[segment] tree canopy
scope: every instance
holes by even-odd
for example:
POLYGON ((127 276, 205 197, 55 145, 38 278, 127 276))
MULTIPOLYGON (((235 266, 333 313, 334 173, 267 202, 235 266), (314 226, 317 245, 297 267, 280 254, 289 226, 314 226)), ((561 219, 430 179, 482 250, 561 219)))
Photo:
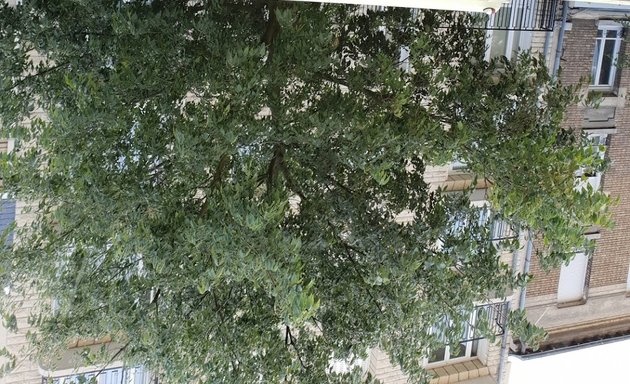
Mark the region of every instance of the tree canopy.
POLYGON ((501 296, 526 280, 499 261, 500 250, 491 240, 490 222, 478 219, 484 212, 470 207, 469 192, 453 193, 428 185, 423 175, 426 168, 462 159, 479 178, 487 180, 494 215, 542 238, 541 258, 552 265, 568 259, 575 247, 583 246, 584 226, 609 224, 608 197, 589 188, 576 189, 576 170, 602 166, 596 152, 579 136, 561 126, 567 104, 575 102, 574 91, 551 78, 541 59, 524 53, 512 62, 502 57, 484 61, 485 34, 472 14, 388 8, 367 11, 351 6, 268 1, 110 0, 24 0, 21 5, 0 7, 0 136, 15 138, 15 150, 1 157, 3 193, 29 203, 33 221, 15 229, 17 242, 0 257, 0 280, 14 292, 2 299, 5 313, 15 308, 15 291, 36 290, 41 302, 32 340, 43 360, 76 339, 108 336, 122 346, 121 355, 129 364, 143 364, 171 383, 346 382, 362 380, 359 367, 347 373, 331 371, 331 360, 364 358, 369 348, 379 346, 414 379, 421 380, 421 358, 446 339, 456 341, 462 327, 447 327, 442 319, 462 319, 474 303, 501 296), (412 212, 413 220, 402 223, 396 219, 402 211, 412 212), (409 52, 409 71, 401 61, 401 49, 409 52))

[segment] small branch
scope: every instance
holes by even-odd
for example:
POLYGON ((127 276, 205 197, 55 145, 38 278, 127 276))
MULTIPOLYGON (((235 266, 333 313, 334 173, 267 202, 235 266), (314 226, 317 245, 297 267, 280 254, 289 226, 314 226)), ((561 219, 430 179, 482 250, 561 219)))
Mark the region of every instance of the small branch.
POLYGON ((110 359, 95 375, 94 378, 98 378, 101 373, 103 373, 106 368, 114 361, 115 361, 118 356, 130 345, 131 341, 128 341, 125 345, 120 348, 110 359))
MULTIPOLYGON (((223 154, 220 158, 215 170, 212 176, 210 183, 210 190, 208 193, 217 189, 218 188, 228 166, 230 164, 231 158, 228 154, 223 154)), ((209 206, 208 196, 206 195, 203 203, 201 207, 200 214, 202 217, 206 216, 209 206)))
POLYGON ((46 68, 40 72, 30 75, 28 75, 19 80, 15 82, 10 86, 1 90, 1 92, 7 92, 12 90, 32 79, 45 75, 49 73, 68 66, 71 62, 64 62, 66 63, 56 65, 56 66, 46 68))
POLYGON ((355 194, 354 193, 351 189, 338 181, 334 178, 329 176, 328 179, 331 180, 334 184, 336 186, 340 188, 346 192, 351 195, 355 194))
POLYGON ((303 361, 302 356, 299 350, 296 345, 296 340, 292 334, 288 325, 286 325, 285 344, 286 346, 287 342, 287 337, 290 344, 296 352, 299 361, 302 368, 302 370, 306 370, 307 368, 303 361))

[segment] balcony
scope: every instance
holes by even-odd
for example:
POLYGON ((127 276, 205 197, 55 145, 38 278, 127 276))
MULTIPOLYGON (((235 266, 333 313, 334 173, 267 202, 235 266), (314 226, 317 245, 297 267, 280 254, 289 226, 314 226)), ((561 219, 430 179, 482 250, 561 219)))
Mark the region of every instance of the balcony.
POLYGON ((469 324, 470 331, 467 333, 467 337, 462 343, 476 340, 480 340, 484 338, 480 329, 485 328, 491 334, 495 336, 502 336, 506 331, 506 327, 508 315, 508 301, 503 301, 499 302, 491 303, 476 306, 471 316, 471 320, 469 324))
POLYGON ((497 13, 488 17, 487 23, 485 28, 491 30, 526 31, 552 31, 554 27, 554 23, 557 6, 557 0, 511 0, 509 4, 501 7, 497 13))

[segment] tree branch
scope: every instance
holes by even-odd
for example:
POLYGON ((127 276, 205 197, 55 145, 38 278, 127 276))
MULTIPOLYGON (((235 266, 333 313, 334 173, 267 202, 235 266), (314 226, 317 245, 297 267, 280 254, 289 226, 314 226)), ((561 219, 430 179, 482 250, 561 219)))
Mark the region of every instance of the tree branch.
POLYGON ((266 177, 266 181, 267 193, 270 193, 276 180, 278 174, 278 170, 281 169, 281 165, 284 160, 284 155, 285 149, 283 144, 279 143, 274 146, 274 153, 268 167, 266 177))
POLYGON ((68 66, 71 62, 64 62, 66 63, 59 64, 45 69, 40 72, 34 74, 28 75, 20 79, 15 82, 10 86, 1 90, 1 92, 7 92, 12 90, 32 79, 45 75, 49 73, 68 66))
POLYGON ((269 15, 269 20, 261 38, 261 40, 268 48, 268 55, 267 62, 271 62, 273 54, 273 44, 276 37, 279 33, 281 28, 279 23, 277 19, 276 11, 278 3, 278 0, 273 0, 268 3, 269 15))
POLYGON ((292 334, 288 325, 286 325, 285 344, 286 346, 289 341, 288 345, 291 345, 296 352, 296 354, 300 363, 302 370, 306 370, 307 368, 302 358, 302 356, 299 350, 296 345, 296 340, 292 334))
POLYGON ((131 343, 131 341, 129 341, 119 349, 110 359, 95 375, 94 377, 96 380, 112 362, 116 360, 116 359, 131 343))

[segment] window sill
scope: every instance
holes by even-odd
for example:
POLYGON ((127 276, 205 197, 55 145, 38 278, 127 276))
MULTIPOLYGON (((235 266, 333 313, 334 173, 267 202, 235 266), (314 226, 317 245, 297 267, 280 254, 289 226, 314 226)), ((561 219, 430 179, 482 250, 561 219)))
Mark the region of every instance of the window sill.
POLYGON ((454 383, 486 376, 489 376, 489 368, 481 363, 481 361, 477 359, 474 359, 463 362, 461 362, 434 368, 427 368, 427 371, 432 377, 428 383, 454 383))
POLYGON ((566 308, 571 307, 583 305, 587 302, 586 298, 583 298, 581 299, 569 302, 559 303, 556 305, 558 309, 566 308))
POLYGON ((618 93, 614 86, 600 86, 590 85, 589 84, 588 89, 589 96, 595 96, 595 95, 599 96, 603 98, 613 97, 617 97, 618 93))

